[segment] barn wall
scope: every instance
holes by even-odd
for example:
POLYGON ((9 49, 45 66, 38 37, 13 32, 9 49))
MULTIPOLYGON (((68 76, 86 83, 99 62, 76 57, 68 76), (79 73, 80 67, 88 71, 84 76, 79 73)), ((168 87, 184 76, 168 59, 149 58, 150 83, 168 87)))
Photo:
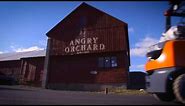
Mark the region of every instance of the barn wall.
POLYGON ((0 72, 3 73, 8 76, 14 76, 12 77, 16 78, 16 80, 19 80, 20 74, 21 61, 19 60, 11 60, 9 61, 0 61, 0 72))
POLYGON ((41 86, 42 79, 43 75, 42 77, 44 66, 44 57, 36 57, 32 58, 22 58, 21 61, 22 61, 21 66, 21 77, 20 82, 23 84, 31 85, 36 86, 41 86))
POLYGON ((128 70, 126 66, 127 65, 126 61, 124 61, 123 55, 126 55, 125 52, 117 52, 117 53, 97 54, 80 55, 76 56, 75 55, 71 56, 55 56, 51 57, 50 64, 50 70, 52 70, 49 74, 49 83, 103 83, 101 84, 110 83, 126 83, 127 81, 127 76, 128 70), (98 67, 98 58, 104 56, 102 57, 116 56, 117 58, 117 60, 118 66, 113 68, 102 68, 98 67), (93 71, 97 71, 97 74, 92 74, 91 72, 93 71))
POLYGON ((83 3, 72 12, 66 17, 47 33, 47 35, 50 39, 50 44, 46 50, 50 53, 46 56, 49 60, 48 69, 46 70, 48 78, 48 84, 50 85, 60 83, 60 84, 64 83, 77 84, 108 84, 127 83, 128 73, 130 63, 129 62, 129 49, 128 32, 128 28, 127 24, 99 10, 95 8, 83 3), (116 56, 118 63, 118 67, 111 68, 99 68, 98 63, 98 59, 101 57, 105 57, 107 56, 116 56))
POLYGON ((51 46, 51 55, 70 55, 77 54, 92 53, 96 53, 109 52, 116 51, 127 50, 127 46, 125 42, 126 37, 125 39, 126 33, 125 35, 124 30, 128 30, 123 27, 114 27, 110 28, 100 29, 87 30, 85 36, 85 37, 78 34, 75 35, 78 35, 74 38, 68 41, 60 40, 53 38, 52 41, 53 39, 51 46), (77 42, 80 41, 80 43, 77 42))

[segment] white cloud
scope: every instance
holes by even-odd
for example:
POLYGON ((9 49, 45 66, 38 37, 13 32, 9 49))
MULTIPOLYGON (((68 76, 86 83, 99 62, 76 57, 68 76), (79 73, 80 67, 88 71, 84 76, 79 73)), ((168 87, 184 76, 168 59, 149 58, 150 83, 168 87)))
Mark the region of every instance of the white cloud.
POLYGON ((138 65, 131 65, 130 68, 130 72, 145 72, 145 70, 144 66, 146 66, 144 64, 140 64, 138 65))
POLYGON ((0 51, 0 54, 8 53, 10 51, 7 50, 3 50, 5 51, 0 51))
POLYGON ((10 45, 11 51, 16 52, 22 52, 35 51, 43 50, 45 49, 39 46, 32 46, 27 48, 17 45, 13 43, 12 43, 11 47, 10 45))
POLYGON ((141 41, 136 43, 134 48, 131 48, 130 50, 130 54, 131 56, 135 56, 144 57, 147 51, 147 48, 152 45, 157 43, 159 40, 154 38, 149 37, 145 37, 145 38, 141 40, 141 41))
POLYGON ((154 38, 148 37, 146 37, 139 42, 134 45, 137 47, 144 47, 142 48, 148 47, 158 42, 159 40, 154 38))
POLYGON ((13 50, 16 52, 22 52, 35 51, 44 50, 44 48, 41 48, 37 46, 32 46, 34 47, 24 48, 18 48, 13 50))
POLYGON ((133 27, 129 27, 128 30, 128 32, 133 33, 134 32, 134 28, 133 27))
POLYGON ((12 45, 12 46, 9 47, 13 50, 11 51, 18 52, 22 52, 33 51, 44 50, 44 48, 41 48, 37 46, 33 46, 28 48, 17 47, 12 45))
POLYGON ((132 48, 130 51, 130 55, 133 56, 141 56, 141 57, 145 56, 147 49, 145 48, 132 48))

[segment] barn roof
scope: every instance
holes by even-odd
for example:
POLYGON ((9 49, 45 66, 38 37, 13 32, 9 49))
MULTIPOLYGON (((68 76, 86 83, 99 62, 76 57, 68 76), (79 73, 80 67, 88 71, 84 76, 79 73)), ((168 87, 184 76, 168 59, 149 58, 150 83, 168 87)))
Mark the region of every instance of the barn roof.
POLYGON ((45 50, 34 51, 22 52, 18 52, 6 53, 0 54, 0 61, 4 61, 15 60, 20 60, 21 58, 36 57, 41 57, 46 55, 46 50, 44 49, 45 50))

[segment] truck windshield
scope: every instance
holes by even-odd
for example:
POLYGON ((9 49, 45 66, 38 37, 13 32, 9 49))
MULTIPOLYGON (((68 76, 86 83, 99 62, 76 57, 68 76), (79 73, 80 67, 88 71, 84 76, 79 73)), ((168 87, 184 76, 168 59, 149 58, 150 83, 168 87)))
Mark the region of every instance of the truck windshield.
POLYGON ((147 51, 147 55, 146 53, 147 58, 152 59, 157 59, 160 55, 162 53, 162 49, 166 41, 164 42, 160 42, 156 44, 149 47, 147 51))

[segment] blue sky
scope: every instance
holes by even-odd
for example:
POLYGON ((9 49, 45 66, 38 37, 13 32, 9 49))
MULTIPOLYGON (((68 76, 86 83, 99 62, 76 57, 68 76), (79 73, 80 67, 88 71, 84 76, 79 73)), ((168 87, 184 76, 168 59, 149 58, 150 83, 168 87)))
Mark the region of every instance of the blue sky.
MULTIPOLYGON (((78 6, 83 2, 79 2, 81 1, 75 2, 66 2, 62 1, 54 2, 48 1, 50 2, 33 2, 29 1, 23 2, 19 1, 13 2, 4 2, 0 1, 0 37, 1 35, 0 44, 0 53, 15 52, 25 51, 30 50, 41 50, 47 47, 46 46, 47 38, 45 34, 53 27, 78 6)), ((136 70, 143 71, 144 69, 144 65, 146 61, 145 52, 146 54, 146 48, 150 45, 155 43, 159 40, 161 35, 164 31, 165 25, 165 18, 163 15, 164 11, 168 8, 168 1, 141 1, 137 2, 131 1, 132 2, 126 1, 121 1, 117 2, 109 1, 111 2, 99 1, 89 1, 85 3, 87 3, 115 17, 127 23, 128 23, 129 37, 131 56, 131 65, 130 70, 133 71, 138 71, 136 70)))

